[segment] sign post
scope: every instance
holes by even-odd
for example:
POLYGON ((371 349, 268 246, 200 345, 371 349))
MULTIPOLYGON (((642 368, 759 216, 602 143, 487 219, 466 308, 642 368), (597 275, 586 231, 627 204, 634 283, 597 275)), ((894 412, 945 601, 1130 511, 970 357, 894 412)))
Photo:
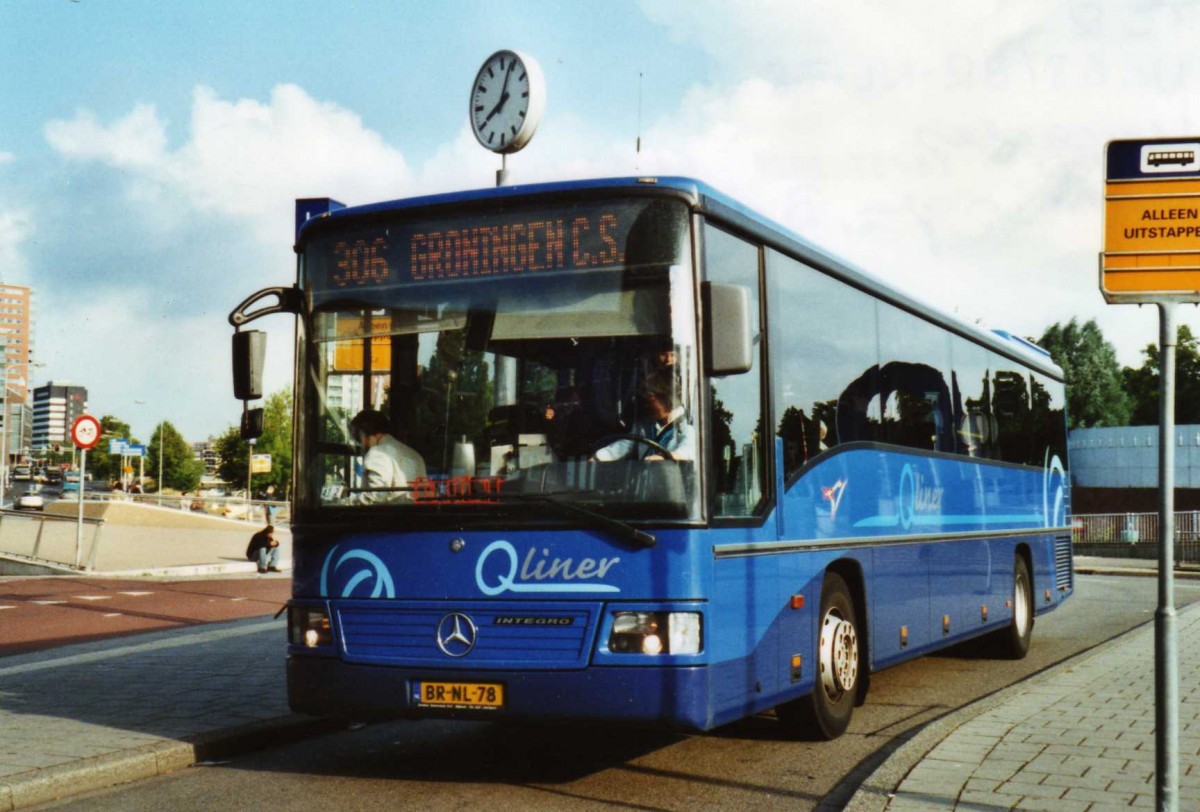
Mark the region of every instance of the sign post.
POLYGON ((1158 605, 1155 615, 1156 778, 1157 809, 1177 810, 1179 778, 1179 708, 1177 636, 1174 591, 1175 354, 1177 339, 1176 310, 1179 303, 1200 303, 1200 136, 1175 139, 1110 141, 1106 150, 1105 242, 1100 264, 1100 289, 1108 303, 1157 304, 1160 315, 1159 539, 1158 605))
POLYGON ((98 445, 102 432, 101 426, 98 420, 91 415, 83 414, 76 418, 71 427, 71 435, 73 442, 80 450, 79 499, 75 554, 75 568, 79 569, 81 565, 82 535, 84 512, 83 504, 86 487, 86 452, 98 445))

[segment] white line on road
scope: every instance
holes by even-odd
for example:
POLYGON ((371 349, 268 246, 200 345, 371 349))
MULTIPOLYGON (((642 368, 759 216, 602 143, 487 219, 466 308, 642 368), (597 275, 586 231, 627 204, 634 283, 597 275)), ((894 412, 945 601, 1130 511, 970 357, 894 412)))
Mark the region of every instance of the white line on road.
POLYGON ((0 668, 0 678, 55 668, 96 662, 136 654, 194 645, 269 631, 277 631, 283 625, 281 621, 272 620, 231 628, 180 635, 148 643, 143 643, 95 652, 66 656, 60 658, 0 668))

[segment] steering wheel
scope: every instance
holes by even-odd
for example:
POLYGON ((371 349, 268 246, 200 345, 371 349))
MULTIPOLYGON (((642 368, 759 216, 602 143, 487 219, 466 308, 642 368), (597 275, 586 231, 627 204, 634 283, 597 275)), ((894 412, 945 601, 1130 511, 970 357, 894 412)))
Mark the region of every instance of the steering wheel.
POLYGON ((663 456, 665 460, 675 461, 673 454, 666 448, 652 439, 639 435, 629 433, 609 435, 603 437, 593 445, 587 455, 589 457, 594 457, 595 453, 605 447, 619 441, 626 440, 644 444, 663 456))

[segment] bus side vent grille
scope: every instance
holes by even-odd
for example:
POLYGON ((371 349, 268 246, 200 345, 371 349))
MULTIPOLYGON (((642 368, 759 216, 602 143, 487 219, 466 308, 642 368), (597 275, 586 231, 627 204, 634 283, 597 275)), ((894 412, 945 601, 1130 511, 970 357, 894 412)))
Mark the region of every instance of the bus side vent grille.
POLYGON ((1070 534, 1057 535, 1054 542, 1055 570, 1055 585, 1060 590, 1070 590, 1073 586, 1072 547, 1072 540, 1070 534))

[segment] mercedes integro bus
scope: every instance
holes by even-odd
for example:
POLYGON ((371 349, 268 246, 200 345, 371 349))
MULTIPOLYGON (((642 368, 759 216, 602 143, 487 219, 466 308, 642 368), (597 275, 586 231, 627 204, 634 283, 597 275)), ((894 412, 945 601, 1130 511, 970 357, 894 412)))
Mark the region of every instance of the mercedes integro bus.
POLYGON ((347 207, 327 198, 297 201, 297 282, 252 294, 233 312, 236 395, 244 400, 243 434, 259 432, 263 332, 241 329, 259 315, 295 313, 294 596, 289 602, 288 693, 295 711, 357 718, 442 717, 609 721, 703 730, 775 707, 780 723, 800 736, 837 737, 865 697, 871 672, 979 635, 1001 657, 1025 655, 1037 615, 1054 609, 1073 592, 1062 373, 1042 350, 1019 338, 966 325, 827 253, 698 181, 664 176, 496 188, 347 207))

